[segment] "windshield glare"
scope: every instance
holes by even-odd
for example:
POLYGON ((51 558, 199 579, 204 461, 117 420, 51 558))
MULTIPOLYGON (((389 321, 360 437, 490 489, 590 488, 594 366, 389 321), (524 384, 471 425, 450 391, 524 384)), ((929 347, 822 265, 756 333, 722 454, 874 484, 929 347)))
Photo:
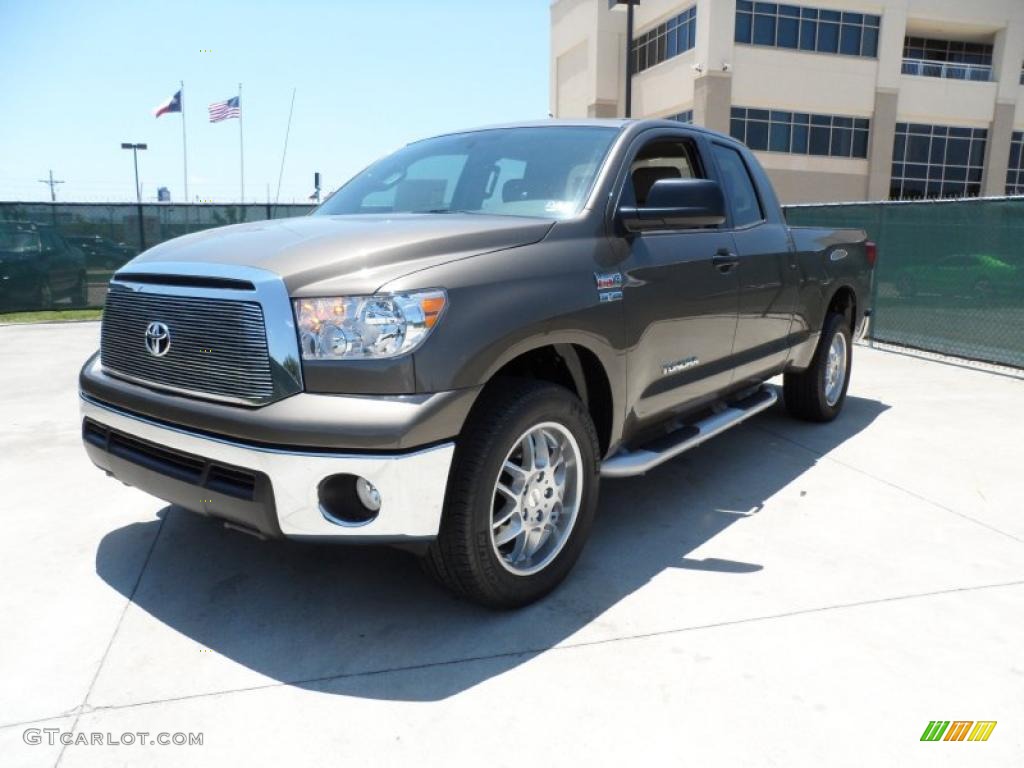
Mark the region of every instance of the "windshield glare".
POLYGON ((314 212, 320 215, 466 212, 559 219, 576 215, 584 204, 600 166, 617 133, 613 127, 549 127, 494 129, 435 138, 412 144, 370 166, 347 183, 314 212))

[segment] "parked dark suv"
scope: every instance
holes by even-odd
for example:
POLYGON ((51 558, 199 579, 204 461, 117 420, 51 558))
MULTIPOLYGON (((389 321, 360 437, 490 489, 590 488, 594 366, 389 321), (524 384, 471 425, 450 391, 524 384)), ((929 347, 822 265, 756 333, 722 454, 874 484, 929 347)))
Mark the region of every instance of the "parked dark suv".
POLYGON ((54 227, 32 223, 0 222, 0 308, 8 310, 43 309, 51 307, 56 301, 69 301, 72 306, 84 306, 87 302, 87 276, 84 256, 78 249, 68 243, 54 227))

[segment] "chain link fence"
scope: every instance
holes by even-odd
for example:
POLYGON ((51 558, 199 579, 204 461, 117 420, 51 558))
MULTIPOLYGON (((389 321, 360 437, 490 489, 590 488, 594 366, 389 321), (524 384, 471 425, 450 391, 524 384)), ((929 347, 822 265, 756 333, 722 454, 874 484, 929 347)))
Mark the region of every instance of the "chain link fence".
POLYGON ((1024 368, 1024 197, 999 199, 979 199, 792 206, 786 209, 787 220, 794 226, 856 227, 865 229, 879 249, 872 299, 873 313, 871 337, 876 340, 981 361, 1024 368))
POLYGON ((106 286, 112 273, 138 253, 161 242, 192 232, 235 223, 305 215, 313 209, 306 205, 222 205, 30 203, 0 202, 0 312, 77 307, 101 307, 105 298, 106 286))

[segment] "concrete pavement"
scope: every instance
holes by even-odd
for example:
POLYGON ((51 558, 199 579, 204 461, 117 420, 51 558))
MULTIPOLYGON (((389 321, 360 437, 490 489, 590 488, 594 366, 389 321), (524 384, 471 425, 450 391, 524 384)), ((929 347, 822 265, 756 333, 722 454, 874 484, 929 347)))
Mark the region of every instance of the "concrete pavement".
POLYGON ((4 765, 168 765, 333 763, 387 765, 684 763, 714 766, 1020 765, 1024 747, 1024 381, 857 347, 847 409, 832 425, 799 424, 775 408, 643 478, 606 482, 591 541, 570 580, 546 601, 516 613, 493 613, 455 600, 422 577, 413 559, 402 552, 260 542, 122 486, 91 467, 78 443, 76 368, 98 344, 97 323, 0 327, 0 487, 4 534, 0 538, 0 680, 0 762, 4 765), (203 732, 203 746, 95 745, 25 744, 26 728, 101 734, 203 732), (999 721, 987 743, 921 743, 921 733, 932 719, 999 721))

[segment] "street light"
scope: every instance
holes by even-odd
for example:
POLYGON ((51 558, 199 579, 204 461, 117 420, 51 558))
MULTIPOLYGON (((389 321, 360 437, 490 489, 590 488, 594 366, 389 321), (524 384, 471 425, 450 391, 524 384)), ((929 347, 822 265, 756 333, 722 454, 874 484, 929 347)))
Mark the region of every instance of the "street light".
POLYGON ((143 143, 138 143, 122 142, 121 148, 127 150, 129 149, 133 151, 133 155, 135 178, 135 182, 137 197, 137 208, 139 227, 140 247, 140 251, 145 250, 145 244, 142 207, 141 200, 141 192, 139 184, 137 154, 137 150, 147 150, 147 144, 143 143))
POLYGON ((634 24, 634 6, 639 4, 641 0, 609 0, 609 9, 618 10, 620 6, 626 6, 627 20, 626 43, 626 75, 624 101, 625 99, 624 115, 627 119, 631 117, 631 102, 633 67, 632 47, 634 24))

